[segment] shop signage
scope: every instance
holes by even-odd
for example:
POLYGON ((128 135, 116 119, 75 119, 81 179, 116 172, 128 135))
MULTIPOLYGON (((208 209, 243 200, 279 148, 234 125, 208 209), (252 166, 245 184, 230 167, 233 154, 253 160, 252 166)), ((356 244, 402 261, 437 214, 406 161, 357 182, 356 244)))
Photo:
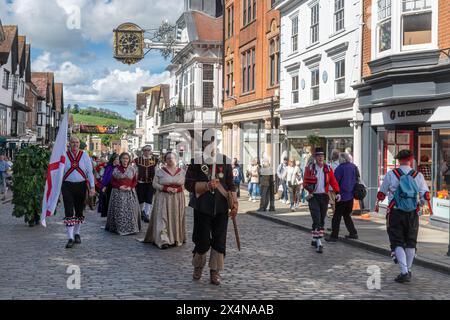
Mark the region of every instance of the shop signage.
POLYGON ((434 108, 427 108, 425 109, 403 110, 397 111, 399 110, 393 110, 390 112, 390 116, 391 120, 395 120, 397 118, 414 117, 418 116, 433 115, 436 109, 434 108))

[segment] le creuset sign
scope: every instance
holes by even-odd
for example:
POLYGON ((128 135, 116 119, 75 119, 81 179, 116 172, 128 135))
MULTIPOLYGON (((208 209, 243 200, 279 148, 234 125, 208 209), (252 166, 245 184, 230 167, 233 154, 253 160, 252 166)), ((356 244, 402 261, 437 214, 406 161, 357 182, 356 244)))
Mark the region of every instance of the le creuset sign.
POLYGON ((427 108, 425 109, 402 110, 392 110, 390 113, 390 119, 394 121, 398 118, 402 118, 413 117, 422 116, 433 115, 436 109, 434 108, 427 108))

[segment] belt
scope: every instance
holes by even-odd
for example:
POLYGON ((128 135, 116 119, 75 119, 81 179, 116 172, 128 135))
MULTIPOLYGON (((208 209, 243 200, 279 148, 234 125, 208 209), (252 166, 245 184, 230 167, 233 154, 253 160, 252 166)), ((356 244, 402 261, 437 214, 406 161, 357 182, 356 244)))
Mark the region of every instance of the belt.
POLYGON ((152 180, 151 178, 150 181, 148 181, 138 180, 138 183, 142 183, 147 184, 148 183, 152 183, 153 178, 152 180))

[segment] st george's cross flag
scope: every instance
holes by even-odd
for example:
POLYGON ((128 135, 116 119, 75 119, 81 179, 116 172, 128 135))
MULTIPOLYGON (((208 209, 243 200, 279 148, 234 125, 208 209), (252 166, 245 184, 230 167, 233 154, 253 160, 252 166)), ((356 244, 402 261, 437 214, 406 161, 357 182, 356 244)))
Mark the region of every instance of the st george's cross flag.
POLYGON ((55 210, 57 205, 62 186, 65 168, 67 146, 68 140, 68 124, 69 110, 67 110, 64 115, 63 119, 61 123, 53 149, 49 164, 43 200, 41 219, 41 225, 46 227, 46 218, 54 215, 55 210))

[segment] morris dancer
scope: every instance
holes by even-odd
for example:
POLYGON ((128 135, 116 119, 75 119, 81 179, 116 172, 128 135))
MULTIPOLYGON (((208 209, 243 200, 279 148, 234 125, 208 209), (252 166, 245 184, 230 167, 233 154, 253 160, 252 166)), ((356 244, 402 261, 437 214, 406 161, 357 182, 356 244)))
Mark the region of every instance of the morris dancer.
POLYGON ((339 193, 340 192, 339 185, 330 166, 324 162, 325 154, 322 148, 316 148, 315 153, 315 161, 306 167, 304 179, 304 187, 309 192, 308 199, 311 216, 313 221, 312 230, 312 235, 313 239, 311 245, 316 247, 316 253, 323 253, 323 246, 321 240, 324 236, 325 219, 328 211, 330 185, 332 186, 333 190, 336 194, 336 202, 340 202, 341 197, 339 193))
MULTIPOLYGON (((423 174, 416 171, 411 168, 412 163, 414 159, 413 153, 409 150, 401 150, 395 158, 399 161, 400 167, 388 172, 384 179, 377 197, 378 201, 383 201, 388 195, 389 205, 387 211, 387 230, 394 258, 400 266, 401 272, 394 281, 401 283, 410 282, 412 276, 411 269, 415 257, 418 233, 419 229, 419 217, 418 213, 420 209, 419 204, 423 206, 430 198, 429 190, 425 180, 423 174), (420 204, 417 198, 420 196, 420 204)), ((378 211, 378 202, 377 207, 376 211, 378 211)))
POLYGON ((65 211, 65 223, 69 240, 66 246, 67 249, 72 248, 75 243, 81 243, 80 231, 81 227, 85 220, 83 213, 85 208, 86 197, 89 191, 89 196, 95 196, 95 186, 92 162, 87 152, 80 150, 80 140, 73 136, 70 140, 70 150, 66 152, 65 171, 62 187, 62 193, 65 211))

